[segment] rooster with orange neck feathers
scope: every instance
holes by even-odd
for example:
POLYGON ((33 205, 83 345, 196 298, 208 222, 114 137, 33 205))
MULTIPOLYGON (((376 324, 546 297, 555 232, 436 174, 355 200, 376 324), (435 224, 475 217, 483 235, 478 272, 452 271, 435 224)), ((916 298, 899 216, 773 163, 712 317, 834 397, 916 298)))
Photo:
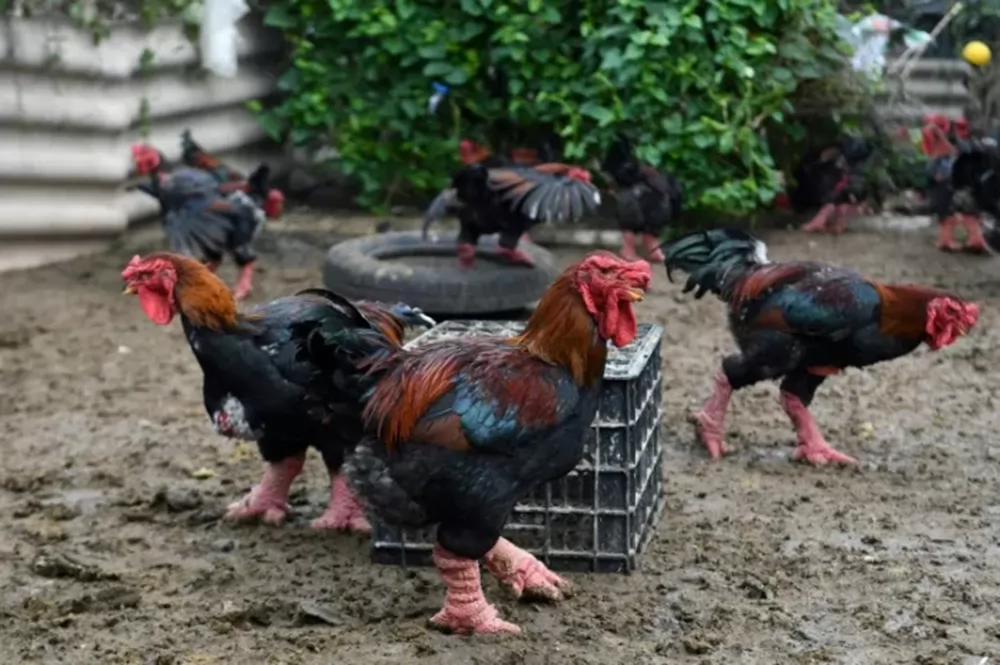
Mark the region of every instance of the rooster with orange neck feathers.
POLYGON ((351 450, 361 435, 361 405, 351 395, 350 387, 323 374, 307 353, 305 341, 316 331, 376 335, 388 350, 401 344, 405 325, 434 325, 421 311, 402 304, 391 306, 361 301, 353 303, 328 291, 312 289, 256 306, 243 315, 238 314, 234 297, 220 279, 197 260, 168 253, 155 253, 142 258, 135 256, 121 274, 128 294, 136 294, 144 313, 156 325, 168 325, 179 314, 190 346, 204 373, 203 394, 205 407, 219 435, 256 442, 267 467, 262 481, 242 500, 229 506, 227 519, 261 518, 266 523, 278 525, 287 517, 289 488, 303 467, 306 450, 312 445, 320 451, 331 477, 331 496, 328 510, 311 524, 314 528, 365 531, 370 529, 363 511, 339 471, 346 452, 351 450))
POLYGON ((769 263, 764 243, 742 230, 712 230, 692 233, 665 244, 667 274, 678 268, 689 275, 683 292, 695 291, 696 299, 710 291, 728 304, 730 328, 740 350, 724 358, 714 382, 714 394, 695 417, 697 432, 714 460, 726 452, 723 440, 725 418, 732 392, 765 380, 781 379, 781 404, 796 430, 798 444, 792 457, 817 465, 829 462, 854 463, 853 459, 828 446, 808 409, 816 391, 826 378, 850 367, 864 367, 906 355, 925 342, 933 351, 952 344, 976 325, 980 308, 951 292, 917 285, 881 283, 845 269, 812 262, 769 263))
POLYGON ((631 343, 638 329, 632 304, 641 299, 651 280, 647 262, 627 262, 607 252, 598 252, 569 267, 550 285, 521 335, 513 338, 475 337, 444 340, 407 351, 386 345, 384 336, 317 332, 309 342, 310 353, 334 378, 353 374, 359 398, 366 402, 364 417, 367 433, 343 467, 352 487, 383 521, 402 526, 438 525, 433 559, 448 589, 444 607, 431 621, 442 629, 462 633, 518 632, 518 627, 501 619, 483 595, 478 561, 482 560, 490 573, 518 596, 560 600, 570 586, 531 555, 500 536, 514 505, 538 485, 564 476, 581 462, 585 435, 595 419, 609 342, 620 347, 631 343))

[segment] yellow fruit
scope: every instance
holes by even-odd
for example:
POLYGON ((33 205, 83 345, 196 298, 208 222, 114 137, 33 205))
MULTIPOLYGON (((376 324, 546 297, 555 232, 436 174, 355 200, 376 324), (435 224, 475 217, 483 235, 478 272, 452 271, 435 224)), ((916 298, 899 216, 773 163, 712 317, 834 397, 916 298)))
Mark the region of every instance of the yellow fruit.
POLYGON ((980 41, 973 41, 966 44, 962 52, 962 56, 966 61, 975 66, 983 66, 989 63, 991 59, 991 50, 987 45, 980 41))

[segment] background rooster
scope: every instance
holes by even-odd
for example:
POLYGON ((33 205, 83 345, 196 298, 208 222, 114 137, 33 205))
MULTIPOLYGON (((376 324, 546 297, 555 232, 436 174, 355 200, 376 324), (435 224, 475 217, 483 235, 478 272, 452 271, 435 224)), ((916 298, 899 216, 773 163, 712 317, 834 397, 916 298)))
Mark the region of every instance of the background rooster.
POLYGON ((316 332, 310 343, 312 356, 327 355, 326 370, 334 376, 356 375, 367 403, 364 414, 369 433, 344 467, 353 488, 385 522, 406 526, 439 525, 433 558, 448 588, 444 608, 431 620, 440 627, 458 632, 516 632, 519 628, 500 619, 482 595, 478 559, 484 559, 488 570, 516 594, 558 600, 569 585, 531 556, 500 536, 514 505, 537 485, 564 476, 580 462, 587 430, 593 423, 603 378, 608 340, 621 347, 634 339, 637 323, 632 307, 650 283, 650 266, 645 262, 628 263, 607 252, 599 252, 568 268, 547 290, 522 334, 512 339, 493 337, 446 340, 409 350, 387 347, 383 339, 370 334, 316 332))
POLYGON ((618 187, 617 200, 618 219, 623 237, 622 256, 630 260, 636 259, 635 234, 639 232, 649 260, 659 262, 664 259, 660 244, 660 237, 668 224, 679 216, 682 210, 683 192, 682 186, 670 173, 657 171, 653 166, 638 161, 634 155, 629 140, 623 135, 609 149, 601 168, 609 174, 618 187))
POLYGON ((212 175, 218 183, 218 189, 222 192, 242 191, 248 195, 264 212, 268 219, 278 219, 283 215, 285 197, 279 189, 268 188, 270 169, 266 164, 262 164, 248 177, 205 150, 194 140, 189 129, 185 129, 181 135, 181 161, 186 166, 202 170, 212 175))
POLYGON ((984 251, 985 247, 981 224, 976 208, 976 192, 982 164, 979 159, 982 155, 969 140, 967 124, 963 122, 952 122, 942 115, 930 115, 921 130, 922 149, 927 158, 927 197, 931 212, 939 225, 938 248, 947 251, 958 251, 964 248, 974 252, 984 251), (964 244, 954 237, 955 226, 961 226, 965 232, 964 244))
POLYGON ((369 302, 352 303, 326 291, 309 290, 257 306, 241 317, 237 312, 236 303, 224 284, 201 263, 179 255, 159 253, 142 258, 135 256, 122 273, 128 294, 137 294, 144 313, 156 325, 168 325, 179 313, 187 340, 204 374, 203 392, 205 407, 218 433, 231 438, 256 441, 261 455, 268 465, 262 480, 244 499, 228 507, 227 519, 262 518, 266 523, 279 524, 286 518, 289 487, 302 469, 307 448, 313 445, 320 451, 331 477, 331 498, 326 512, 312 523, 313 527, 365 531, 369 528, 363 513, 339 472, 346 451, 352 449, 361 434, 361 406, 336 376, 328 377, 309 359, 304 342, 314 331, 341 332, 351 329, 376 330, 390 349, 401 344, 404 324, 433 325, 420 311, 401 304, 390 307, 369 302))
MULTIPOLYGON (((595 209, 600 203, 600 193, 590 182, 590 174, 585 169, 560 163, 543 163, 530 166, 490 154, 488 150, 470 141, 460 143, 460 158, 465 165, 453 175, 451 186, 440 193, 431 204, 425 214, 422 231, 425 238, 432 223, 445 214, 454 214, 459 218, 458 256, 462 266, 471 267, 474 263, 477 244, 480 236, 499 232, 499 253, 512 263, 533 266, 531 258, 517 247, 522 236, 539 221, 564 220, 577 220, 587 211, 595 209)), ((520 162, 532 161, 537 155, 527 153, 518 155, 520 162)))
POLYGON ((133 145, 132 152, 137 172, 149 176, 149 183, 141 183, 136 187, 159 200, 165 230, 171 251, 193 257, 205 263, 214 271, 220 264, 225 253, 230 253, 241 272, 233 292, 239 301, 252 293, 252 280, 256 257, 252 243, 267 213, 255 202, 268 196, 269 167, 265 164, 257 168, 246 181, 220 182, 217 175, 203 169, 184 167, 167 172, 164 157, 156 149, 146 145, 133 145))
POLYGON ((868 184, 862 170, 864 165, 874 152, 874 147, 869 141, 858 138, 846 138, 838 143, 809 153, 801 160, 794 173, 796 185, 790 194, 790 200, 797 211, 817 206, 819 210, 812 220, 802 226, 802 231, 841 233, 846 230, 848 220, 860 212, 868 194, 868 184))
POLYGON ((684 292, 695 290, 696 299, 711 291, 728 304, 730 328, 741 352, 725 357, 715 380, 714 394, 696 417, 697 432, 713 458, 719 458, 725 450, 723 438, 725 416, 732 391, 766 380, 781 379, 781 403, 797 432, 798 445, 793 457, 817 464, 854 461, 827 444, 807 408, 824 379, 848 367, 862 367, 908 354, 924 342, 934 350, 950 345, 971 329, 978 319, 979 308, 952 293, 922 286, 883 284, 848 270, 811 262, 768 263, 765 243, 740 230, 714 230, 690 234, 665 245, 668 279, 675 268, 689 274, 684 292))

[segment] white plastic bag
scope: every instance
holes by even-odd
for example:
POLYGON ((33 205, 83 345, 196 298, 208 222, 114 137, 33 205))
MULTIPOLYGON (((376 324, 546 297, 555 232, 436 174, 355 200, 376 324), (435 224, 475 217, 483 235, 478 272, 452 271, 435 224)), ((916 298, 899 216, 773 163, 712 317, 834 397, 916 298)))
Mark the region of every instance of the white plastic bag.
POLYGON ((237 74, 238 65, 236 24, 250 10, 244 0, 204 0, 200 36, 200 48, 202 56, 202 66, 216 75, 231 78, 237 74))

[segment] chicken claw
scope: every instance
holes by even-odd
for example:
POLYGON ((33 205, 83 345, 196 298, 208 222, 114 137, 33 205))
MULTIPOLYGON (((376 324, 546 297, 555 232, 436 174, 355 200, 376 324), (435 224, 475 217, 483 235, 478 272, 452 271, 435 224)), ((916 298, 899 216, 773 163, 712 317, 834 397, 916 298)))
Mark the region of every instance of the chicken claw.
POLYGON ((504 538, 500 538, 497 543, 485 556, 486 567, 500 583, 518 598, 552 601, 558 601, 572 594, 572 583, 553 573, 535 557, 504 538))
POLYGON ((372 529, 370 524, 366 518, 363 505, 350 489, 344 476, 338 473, 331 473, 331 493, 329 505, 323 515, 311 522, 310 526, 315 529, 329 529, 341 531, 351 531, 361 533, 370 533, 372 529))
POLYGON ((856 460, 834 449, 826 442, 808 409, 798 396, 782 390, 780 397, 783 408, 795 427, 797 435, 798 445, 792 456, 792 460, 804 460, 811 464, 819 466, 831 462, 849 464, 857 464, 856 460))
POLYGON ((512 264, 523 265, 531 267, 535 265, 534 261, 526 253, 519 249, 512 249, 503 247, 499 247, 497 251, 498 255, 502 257, 512 264))
POLYGON ((801 442, 792 453, 792 459, 798 461, 805 461, 816 466, 820 466, 830 463, 856 464, 857 460, 834 449, 827 444, 819 445, 815 443, 809 443, 801 442))
POLYGON ((304 467, 304 457, 293 456, 279 462, 269 463, 261 480, 243 499, 230 505, 223 518, 232 521, 238 521, 259 517, 266 525, 279 526, 285 521, 287 514, 291 509, 288 500, 289 491, 292 483, 304 467))
POLYGON ((240 521, 258 517, 262 522, 271 526, 282 526, 291 507, 288 503, 270 494, 258 484, 244 498, 229 505, 223 519, 234 521, 240 521))

